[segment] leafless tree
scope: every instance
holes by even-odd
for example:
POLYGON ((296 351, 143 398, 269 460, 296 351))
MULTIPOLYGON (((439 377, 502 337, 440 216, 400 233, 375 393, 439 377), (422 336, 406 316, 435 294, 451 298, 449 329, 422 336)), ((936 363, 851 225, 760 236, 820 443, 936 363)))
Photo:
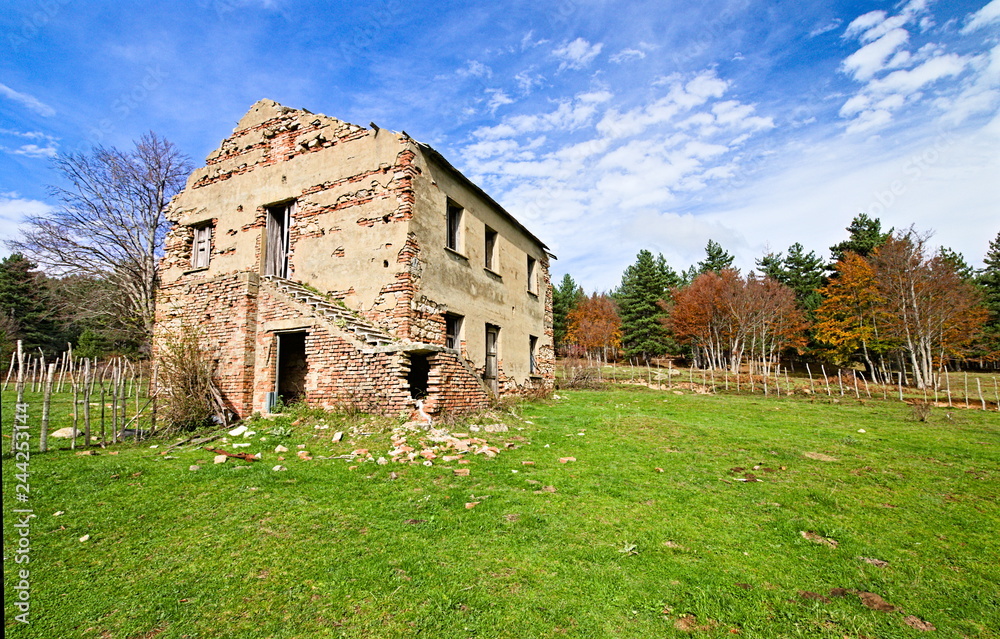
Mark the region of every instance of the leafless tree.
POLYGON ((6 242, 9 248, 27 256, 52 275, 80 275, 100 278, 110 283, 115 296, 106 307, 120 319, 125 318, 144 343, 152 331, 157 265, 168 224, 162 214, 171 197, 179 191, 192 167, 189 160, 170 142, 149 132, 134 143, 134 150, 126 151, 98 146, 88 153, 71 153, 59 156, 53 165, 64 179, 64 186, 50 186, 50 194, 61 203, 53 213, 28 216, 21 226, 22 238, 6 242))

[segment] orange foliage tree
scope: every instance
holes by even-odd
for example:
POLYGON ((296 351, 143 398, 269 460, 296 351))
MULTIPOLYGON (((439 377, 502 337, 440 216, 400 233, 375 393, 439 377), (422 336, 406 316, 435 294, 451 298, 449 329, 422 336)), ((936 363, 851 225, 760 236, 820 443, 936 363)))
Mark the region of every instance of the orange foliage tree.
POLYGON ((726 269, 718 273, 706 272, 698 276, 687 286, 673 292, 673 302, 669 307, 668 324, 678 341, 689 346, 697 364, 705 368, 731 368, 735 373, 746 360, 753 371, 756 367, 767 372, 782 350, 805 345, 804 331, 807 326, 792 289, 769 278, 760 278, 752 275, 744 279, 734 270, 726 269))
POLYGON ((621 322, 615 302, 606 294, 595 293, 590 296, 582 299, 568 315, 568 325, 566 341, 581 348, 591 355, 606 360, 615 358, 620 347, 622 334, 621 322))
POLYGON ((910 229, 891 238, 869 258, 875 274, 875 289, 884 302, 887 332, 900 346, 911 367, 915 385, 921 389, 936 384, 935 370, 941 368, 949 359, 963 356, 980 332, 988 317, 980 291, 957 274, 953 262, 939 253, 928 258, 926 250, 926 239, 910 229))
POLYGON ((813 334, 816 341, 829 347, 835 364, 845 364, 859 352, 870 375, 876 376, 885 368, 881 358, 894 344, 883 337, 888 320, 884 300, 877 288, 874 268, 866 259, 853 252, 848 252, 835 265, 836 275, 819 292, 823 299, 822 303, 815 313, 816 322, 813 327, 813 334), (877 367, 875 358, 880 359, 877 367))

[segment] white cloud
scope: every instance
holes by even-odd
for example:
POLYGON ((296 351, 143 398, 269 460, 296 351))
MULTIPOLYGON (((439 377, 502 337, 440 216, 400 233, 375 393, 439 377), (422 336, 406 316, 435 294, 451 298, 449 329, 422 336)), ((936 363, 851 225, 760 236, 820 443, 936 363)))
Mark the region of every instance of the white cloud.
MULTIPOLYGON (((51 205, 41 201, 24 198, 17 192, 0 192, 0 237, 7 238, 14 238, 19 234, 18 227, 25 217, 31 215, 45 215, 55 210, 51 205)), ((7 254, 4 246, 0 245, 0 255, 7 254)))
POLYGON ((837 29, 842 23, 842 19, 836 18, 832 20, 816 27, 811 30, 808 35, 811 39, 823 34, 837 29))
POLYGON ((905 29, 895 29, 886 33, 878 39, 866 45, 846 58, 842 64, 843 68, 857 80, 868 80, 885 68, 887 60, 901 47, 908 41, 909 35, 905 29))
POLYGON ((38 131, 29 131, 25 132, 8 129, 0 129, 0 136, 7 136, 38 141, 19 145, 13 147, 5 145, 0 145, 0 150, 12 154, 35 158, 48 158, 55 157, 58 153, 58 138, 38 131))
POLYGON ((961 31, 966 34, 984 27, 1000 22, 1000 0, 992 0, 991 2, 969 17, 966 25, 961 31))
POLYGON ((476 60, 471 60, 467 62, 466 66, 460 69, 457 73, 460 77, 466 77, 487 78, 492 77, 492 71, 490 67, 476 60))
POLYGON ((577 39, 553 50, 553 55, 562 61, 559 66, 559 70, 570 69, 582 69, 590 64, 600 53, 603 48, 603 43, 591 44, 580 36, 577 39))
POLYGON ((854 37, 882 23, 886 18, 886 12, 881 10, 877 10, 866 13, 860 16, 850 23, 845 31, 844 37, 854 37))
POLYGON ((646 52, 636 49, 629 48, 623 50, 618 53, 613 55, 609 58, 611 62, 619 64, 630 60, 643 59, 646 57, 646 52))
POLYGON ((56 112, 53 108, 42 102, 33 96, 16 91, 4 84, 0 83, 0 95, 18 103, 41 116, 46 117, 54 116, 56 112))
POLYGON ((54 157, 58 154, 57 148, 54 146, 46 146, 44 147, 33 144, 27 144, 15 149, 8 151, 17 155, 22 155, 33 158, 54 157))
POLYGON ((487 105, 491 112, 495 112, 500 106, 502 106, 514 103, 514 100, 509 97, 502 89, 487 89, 487 93, 489 97, 487 105))
POLYGON ((969 60, 955 54, 947 54, 933 58, 910 70, 900 70, 892 72, 882 79, 872 81, 869 85, 870 90, 876 93, 897 93, 908 95, 917 91, 926 85, 946 77, 961 74, 969 60))

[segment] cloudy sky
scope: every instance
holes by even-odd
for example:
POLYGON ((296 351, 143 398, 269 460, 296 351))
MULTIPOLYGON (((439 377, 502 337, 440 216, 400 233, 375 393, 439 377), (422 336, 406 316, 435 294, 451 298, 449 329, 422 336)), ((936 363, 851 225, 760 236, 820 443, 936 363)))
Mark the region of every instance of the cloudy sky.
POLYGON ((50 209, 46 185, 58 182, 48 163, 58 153, 85 150, 96 144, 124 147, 150 129, 174 142, 200 164, 254 101, 265 98, 361 124, 404 131, 439 150, 545 241, 557 256, 553 275, 569 273, 589 290, 610 290, 641 248, 663 253, 677 271, 701 259, 708 239, 720 242, 746 270, 766 251, 783 251, 795 241, 825 256, 855 215, 864 211, 890 227, 935 231, 932 243, 958 250, 977 268, 1000 224, 1000 0, 878 2, 803 0, 797 2, 652 0, 645 2, 580 0, 411 3, 400 0, 358 1, 339 9, 330 3, 289 0, 205 0, 185 3, 151 0, 124 7, 117 1, 26 0, 6 8, 0 20, 5 55, 0 60, 0 236, 14 235, 21 216, 50 209))

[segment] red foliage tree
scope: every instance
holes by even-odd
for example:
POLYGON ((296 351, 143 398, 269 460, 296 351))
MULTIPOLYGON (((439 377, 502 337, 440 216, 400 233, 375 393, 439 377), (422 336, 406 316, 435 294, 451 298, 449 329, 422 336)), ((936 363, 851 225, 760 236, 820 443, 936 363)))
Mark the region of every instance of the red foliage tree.
POLYGON ((606 294, 595 293, 580 301, 568 315, 567 342, 583 349, 590 355, 606 360, 615 358, 620 347, 622 334, 621 322, 615 302, 606 294))

